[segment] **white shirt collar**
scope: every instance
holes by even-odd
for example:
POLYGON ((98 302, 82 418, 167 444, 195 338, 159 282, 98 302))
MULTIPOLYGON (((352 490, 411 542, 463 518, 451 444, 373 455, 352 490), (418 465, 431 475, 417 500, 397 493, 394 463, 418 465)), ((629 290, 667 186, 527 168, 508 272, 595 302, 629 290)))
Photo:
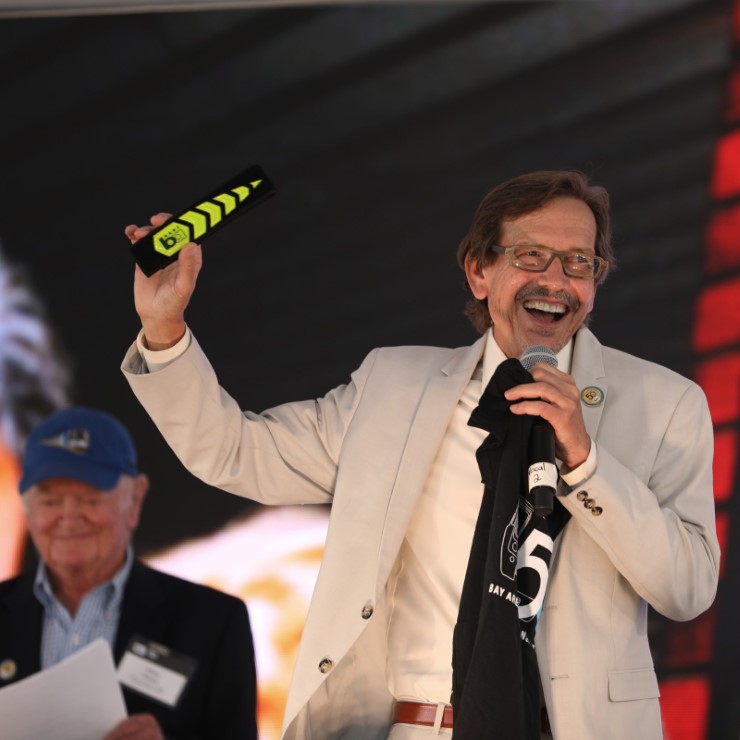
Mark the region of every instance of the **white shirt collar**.
MULTIPOLYGON (((492 328, 487 331, 482 366, 482 387, 485 388, 496 369, 500 363, 508 359, 497 343, 493 336, 492 328)), ((556 355, 558 362, 558 368, 566 373, 570 373, 573 348, 573 337, 556 355)))

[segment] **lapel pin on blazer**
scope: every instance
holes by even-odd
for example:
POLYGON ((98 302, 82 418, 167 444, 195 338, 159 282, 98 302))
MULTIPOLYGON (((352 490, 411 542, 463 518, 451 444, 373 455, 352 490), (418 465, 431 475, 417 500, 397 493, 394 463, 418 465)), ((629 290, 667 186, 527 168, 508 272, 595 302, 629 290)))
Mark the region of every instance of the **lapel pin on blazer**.
POLYGON ((595 386, 588 386, 581 391, 581 400, 586 406, 593 407, 601 405, 604 400, 604 392, 599 388, 595 386))
POLYGON ((0 664, 0 679, 4 680, 8 680, 12 679, 15 675, 17 671, 17 665, 13 660, 9 659, 4 659, 0 664))

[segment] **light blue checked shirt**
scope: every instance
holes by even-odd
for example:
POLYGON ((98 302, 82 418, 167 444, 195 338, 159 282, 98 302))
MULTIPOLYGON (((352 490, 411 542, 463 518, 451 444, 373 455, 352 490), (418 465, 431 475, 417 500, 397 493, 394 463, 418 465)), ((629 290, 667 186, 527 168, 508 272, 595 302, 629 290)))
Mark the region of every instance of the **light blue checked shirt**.
POLYGON ((71 616, 66 608, 54 595, 44 563, 40 560, 34 583, 34 593, 44 609, 40 656, 41 668, 46 669, 71 655, 100 636, 107 641, 113 650, 120 614, 123 591, 133 563, 133 552, 129 546, 123 565, 110 580, 101 584, 85 595, 75 616, 71 616))

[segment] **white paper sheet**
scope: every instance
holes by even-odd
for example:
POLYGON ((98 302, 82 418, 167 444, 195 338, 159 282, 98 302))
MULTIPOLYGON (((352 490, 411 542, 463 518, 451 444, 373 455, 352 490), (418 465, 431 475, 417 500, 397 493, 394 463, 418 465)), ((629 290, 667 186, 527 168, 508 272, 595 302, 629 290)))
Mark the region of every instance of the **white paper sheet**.
POLYGON ((43 737, 58 740, 99 740, 127 715, 122 693, 116 677, 115 667, 109 645, 102 639, 98 639, 58 664, 0 690, 0 736, 9 740, 38 740, 43 737))

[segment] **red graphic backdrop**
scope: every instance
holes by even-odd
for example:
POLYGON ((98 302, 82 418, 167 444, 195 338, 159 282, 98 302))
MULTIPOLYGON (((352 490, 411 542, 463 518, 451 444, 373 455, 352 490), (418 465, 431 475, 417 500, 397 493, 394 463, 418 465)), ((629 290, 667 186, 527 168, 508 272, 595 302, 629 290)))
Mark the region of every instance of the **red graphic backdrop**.
POLYGON ((725 687, 736 684, 737 678, 725 674, 721 623, 733 620, 733 604, 738 594, 729 594, 726 581, 729 541, 733 528, 732 511, 737 485, 738 432, 740 425, 740 250, 740 65, 736 64, 740 41, 740 0, 734 3, 732 31, 734 66, 729 78, 721 135, 717 142, 710 188, 713 207, 707 223, 705 246, 705 286, 697 299, 692 344, 696 362, 693 375, 707 395, 715 431, 714 490, 717 517, 717 531, 722 552, 719 595, 711 609, 689 624, 670 623, 666 628, 665 657, 658 669, 664 677, 660 684, 666 740, 693 740, 723 738, 731 733, 733 711, 725 687))

